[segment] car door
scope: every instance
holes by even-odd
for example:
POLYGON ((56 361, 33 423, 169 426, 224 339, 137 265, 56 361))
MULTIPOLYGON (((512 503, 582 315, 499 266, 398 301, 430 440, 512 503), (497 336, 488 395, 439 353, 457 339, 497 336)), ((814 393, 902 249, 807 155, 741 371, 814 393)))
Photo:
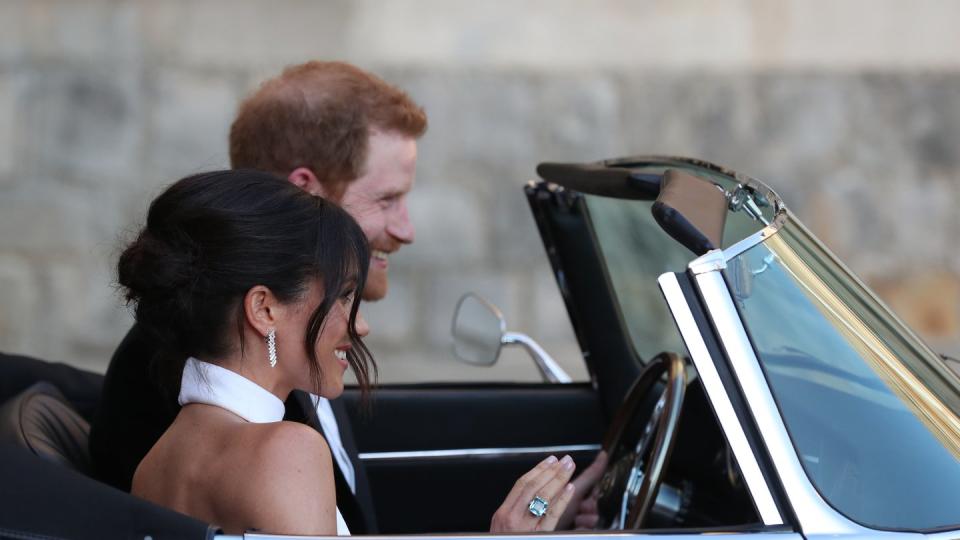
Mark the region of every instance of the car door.
POLYGON ((368 476, 379 529, 383 533, 488 531, 491 517, 517 478, 549 454, 569 454, 580 464, 589 463, 598 449, 605 423, 596 394, 589 383, 565 384, 520 384, 500 383, 478 384, 450 383, 388 385, 378 388, 374 414, 363 415, 356 392, 346 393, 358 450, 368 476))

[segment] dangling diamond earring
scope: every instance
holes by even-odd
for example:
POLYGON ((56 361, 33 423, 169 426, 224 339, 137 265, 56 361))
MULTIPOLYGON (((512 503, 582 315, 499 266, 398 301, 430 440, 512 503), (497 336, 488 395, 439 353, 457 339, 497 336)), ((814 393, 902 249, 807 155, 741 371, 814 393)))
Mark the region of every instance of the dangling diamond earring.
POLYGON ((267 345, 268 351, 268 358, 269 364, 271 368, 275 367, 277 363, 276 340, 276 336, 275 329, 271 329, 268 334, 266 338, 267 345))

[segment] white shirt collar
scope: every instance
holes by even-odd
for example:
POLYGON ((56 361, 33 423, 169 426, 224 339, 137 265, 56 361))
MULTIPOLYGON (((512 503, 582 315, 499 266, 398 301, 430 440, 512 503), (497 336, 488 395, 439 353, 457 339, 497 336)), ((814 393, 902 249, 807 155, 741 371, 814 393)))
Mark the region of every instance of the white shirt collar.
POLYGON ((257 423, 270 423, 282 420, 285 411, 284 402, 266 389, 237 373, 222 367, 192 357, 187 359, 183 371, 178 401, 181 406, 190 403, 201 403, 217 406, 228 410, 250 422, 257 423))
POLYGON ((316 410, 319 421, 326 439, 333 455, 342 473, 352 492, 356 493, 355 470, 348 454, 343 445, 338 424, 331 405, 328 399, 311 394, 316 410))

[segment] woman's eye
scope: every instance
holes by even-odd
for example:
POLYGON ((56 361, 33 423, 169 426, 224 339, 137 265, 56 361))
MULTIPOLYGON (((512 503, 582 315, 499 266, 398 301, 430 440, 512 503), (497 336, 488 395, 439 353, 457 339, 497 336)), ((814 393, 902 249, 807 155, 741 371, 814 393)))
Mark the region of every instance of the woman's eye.
POLYGON ((341 295, 340 300, 344 305, 352 305, 354 298, 354 291, 349 291, 341 295))

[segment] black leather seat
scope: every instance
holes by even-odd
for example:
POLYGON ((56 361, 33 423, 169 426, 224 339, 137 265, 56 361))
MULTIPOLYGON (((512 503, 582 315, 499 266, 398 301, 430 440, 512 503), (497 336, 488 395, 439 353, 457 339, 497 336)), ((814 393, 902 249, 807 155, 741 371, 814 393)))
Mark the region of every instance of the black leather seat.
POLYGON ((87 475, 91 473, 91 463, 88 449, 89 423, 74 410, 60 391, 50 383, 43 381, 34 384, 0 406, 0 441, 24 448, 45 460, 57 463, 87 475))
POLYGON ((212 540, 218 531, 216 527, 125 493, 34 456, 25 449, 0 442, 0 539, 49 539, 95 540, 116 539, 191 540, 212 540))

